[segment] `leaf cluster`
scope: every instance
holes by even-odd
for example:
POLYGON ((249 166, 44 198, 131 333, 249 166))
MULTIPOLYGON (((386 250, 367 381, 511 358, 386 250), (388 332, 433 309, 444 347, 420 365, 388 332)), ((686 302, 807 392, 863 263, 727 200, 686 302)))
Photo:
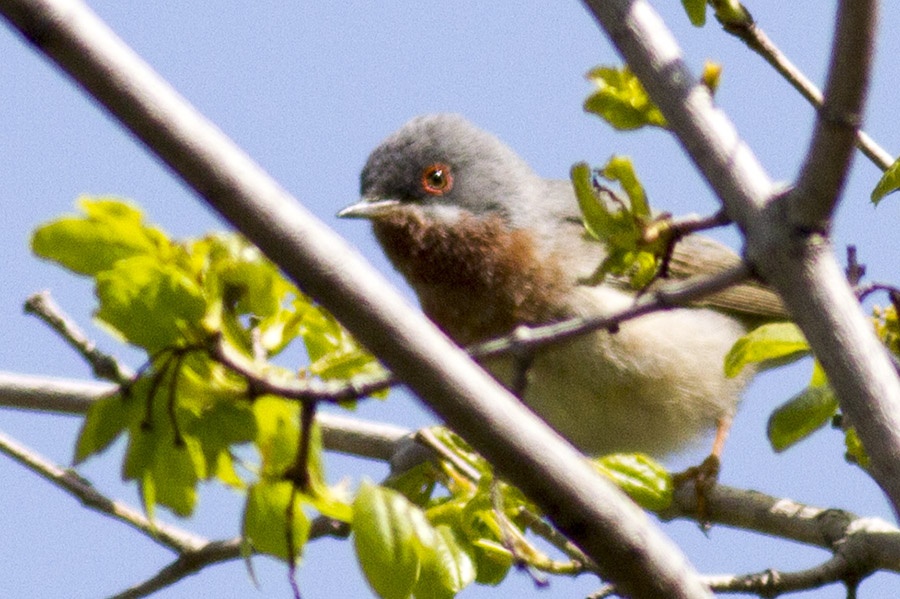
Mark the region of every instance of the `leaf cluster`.
POLYGON ((348 522, 353 511, 344 493, 326 486, 321 465, 321 442, 314 430, 308 432, 307 484, 301 489, 284 478, 297 456, 301 435, 298 403, 283 398, 257 394, 250 382, 216 361, 207 349, 212 338, 227 345, 232 353, 242 356, 263 377, 289 377, 301 381, 382 375, 381 366, 323 309, 297 289, 257 249, 235 234, 213 234, 200 239, 176 241, 146 222, 137 208, 116 198, 80 198, 81 214, 59 218, 36 229, 31 243, 35 254, 94 280, 97 301, 96 322, 122 340, 147 352, 147 364, 114 394, 95 402, 85 418, 75 449, 76 465, 109 447, 120 436, 127 438, 122 477, 138 483, 144 508, 150 516, 159 504, 184 517, 191 514, 196 504, 198 482, 212 480, 246 492, 243 531, 249 548, 293 560, 302 546, 310 525, 302 506, 348 522), (309 362, 303 369, 281 367, 270 361, 299 339, 309 362), (236 458, 249 446, 254 450, 252 463, 236 458), (288 545, 296 548, 289 557, 288 545))

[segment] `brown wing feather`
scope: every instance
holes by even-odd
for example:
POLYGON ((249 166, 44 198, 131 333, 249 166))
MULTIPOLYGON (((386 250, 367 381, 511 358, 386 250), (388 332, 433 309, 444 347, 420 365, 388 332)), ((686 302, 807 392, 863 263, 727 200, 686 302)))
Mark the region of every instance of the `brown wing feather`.
MULTIPOLYGON (((729 248, 713 240, 691 234, 675 245, 670 264, 670 274, 673 278, 685 279, 697 276, 711 276, 740 264, 741 258, 729 248)), ((754 320, 781 320, 789 318, 779 295, 766 286, 756 281, 748 281, 698 301, 697 304, 721 309, 739 316, 744 316, 754 320)))

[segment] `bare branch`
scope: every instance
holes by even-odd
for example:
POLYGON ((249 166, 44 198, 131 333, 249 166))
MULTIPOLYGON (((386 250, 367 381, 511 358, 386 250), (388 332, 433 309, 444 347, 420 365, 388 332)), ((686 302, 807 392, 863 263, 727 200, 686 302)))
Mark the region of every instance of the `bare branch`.
POLYGON ((144 597, 173 584, 186 577, 197 572, 209 565, 239 558, 241 549, 241 538, 235 538, 229 540, 211 542, 196 550, 182 553, 171 563, 147 580, 111 597, 110 599, 136 599, 144 597))
POLYGON ((55 331, 91 365, 94 374, 97 378, 123 384, 130 380, 133 375, 128 368, 120 364, 115 357, 101 352, 70 317, 69 318, 54 301, 48 291, 33 294, 27 299, 24 306, 25 312, 37 316, 55 331))
POLYGON ((23 375, 0 371, 0 406, 19 409, 68 414, 85 414, 92 403, 103 396, 117 392, 118 386, 105 383, 23 375))
POLYGON ((823 105, 819 111, 812 143, 791 199, 789 217, 795 226, 808 230, 826 231, 850 166, 854 145, 861 122, 873 57, 875 30, 877 18, 877 2, 873 0, 846 0, 839 3, 834 39, 823 105))
MULTIPOLYGON (((233 560, 242 557, 242 541, 239 537, 230 539, 210 542, 198 549, 184 552, 153 576, 142 582, 110 598, 111 599, 137 599, 148 596, 183 579, 211 565, 233 560)), ((326 536, 345 538, 350 533, 346 523, 340 523, 320 516, 311 523, 308 540, 312 541, 326 536)))
POLYGON ((0 451, 24 466, 80 500, 85 506, 129 525, 162 545, 179 552, 196 550, 206 545, 207 541, 166 523, 149 521, 141 512, 125 504, 110 499, 101 494, 87 481, 72 470, 62 468, 0 432, 0 451))
POLYGON ((574 318, 547 325, 532 327, 520 326, 509 335, 469 347, 470 352, 474 357, 483 358, 506 353, 537 349, 549 345, 562 342, 573 337, 603 329, 612 330, 624 322, 650 313, 688 305, 692 302, 716 293, 750 278, 751 272, 742 264, 715 276, 697 280, 693 279, 679 285, 674 285, 638 297, 630 308, 609 316, 589 318, 574 318))
POLYGON ((326 381, 315 379, 302 380, 283 378, 277 379, 255 372, 243 357, 230 348, 220 335, 209 342, 207 350, 212 358, 244 377, 247 381, 253 395, 270 394, 301 401, 336 403, 358 399, 368 396, 396 384, 395 378, 389 375, 372 380, 326 381))
MULTIPOLYGON (((751 21, 734 26, 730 24, 723 24, 725 31, 734 35, 740 39, 752 50, 761 56, 811 104, 818 110, 822 108, 823 102, 822 92, 792 63, 760 27, 751 21)), ((855 145, 875 164, 883 170, 887 170, 894 160, 889 153, 861 129, 856 129, 855 145)))

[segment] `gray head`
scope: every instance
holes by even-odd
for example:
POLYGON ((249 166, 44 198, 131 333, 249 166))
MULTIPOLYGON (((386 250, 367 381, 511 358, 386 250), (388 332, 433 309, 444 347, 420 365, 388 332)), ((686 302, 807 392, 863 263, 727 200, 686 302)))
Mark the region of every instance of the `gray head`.
POLYGON ((460 116, 452 114, 434 114, 415 117, 382 142, 371 154, 361 174, 361 189, 362 201, 341 211, 338 216, 376 218, 381 210, 400 205, 415 205, 436 213, 453 213, 460 209, 476 215, 498 214, 513 226, 523 217, 536 208, 543 190, 544 181, 535 175, 529 166, 508 147, 492 135, 477 128, 460 116))

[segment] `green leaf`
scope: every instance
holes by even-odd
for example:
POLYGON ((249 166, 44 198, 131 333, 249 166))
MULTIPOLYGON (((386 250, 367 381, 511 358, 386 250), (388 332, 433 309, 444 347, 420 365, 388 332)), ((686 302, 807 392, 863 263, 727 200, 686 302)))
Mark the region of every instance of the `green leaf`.
POLYGON ((876 205, 887 195, 900 189, 900 158, 898 158, 885 172, 874 189, 871 194, 871 202, 876 205))
POLYGON ((206 310, 206 302, 198 286, 177 267, 161 263, 156 258, 148 256, 136 256, 117 261, 111 269, 98 273, 96 293, 101 304, 95 316, 131 343, 144 348, 152 354, 164 348, 177 344, 191 327, 197 327, 206 310))
POLYGON ((473 544, 473 555, 476 567, 476 582, 485 585, 497 585, 505 579, 514 562, 512 554, 500 544, 484 540, 476 540, 473 544))
POLYGON ((656 511, 664 509, 671 504, 673 490, 671 476, 661 465, 648 456, 641 454, 613 454, 591 461, 595 468, 614 482, 637 503, 646 509, 656 511))
POLYGON ((140 411, 134 409, 139 406, 137 402, 118 394, 96 400, 90 407, 82 424, 76 445, 74 461, 76 465, 81 463, 89 457, 104 450, 140 416, 140 411))
POLYGON ((831 388, 827 386, 810 386, 777 408, 770 416, 767 427, 767 434, 773 449, 777 452, 781 452, 827 424, 838 410, 838 403, 831 388))
POLYGON ((291 483, 287 481, 271 481, 261 480, 251 487, 248 494, 243 517, 242 532, 243 536, 257 551, 277 557, 286 561, 293 561, 298 558, 308 538, 310 526, 309 521, 302 509, 302 504, 291 483), (295 553, 292 557, 288 555, 288 531, 292 536, 292 543, 295 553), (291 516, 291 526, 289 529, 287 517, 289 504, 293 501, 291 516))
POLYGON ((753 20, 750 14, 738 0, 710 0, 710 4, 713 6, 717 20, 727 28, 737 28, 749 26, 753 24, 753 20))
POLYGON ((422 546, 433 546, 434 530, 428 523, 420 509, 413 505, 398 492, 363 481, 353 505, 354 516, 352 525, 354 546, 362 569, 372 589, 383 599, 406 599, 411 595, 419 578, 422 546))
POLYGON ((787 364, 810 354, 810 349, 808 344, 799 328, 791 323, 772 323, 761 326, 746 334, 737 341, 725 357, 725 372, 728 377, 735 377, 748 365, 757 364, 760 369, 766 369, 787 364))
POLYGON ((706 21, 706 10, 707 0, 682 0, 682 3, 692 25, 698 27, 702 27, 706 21))
POLYGON ((192 437, 184 436, 181 444, 177 444, 170 428, 164 426, 142 427, 132 428, 125 460, 123 478, 127 480, 136 480, 139 484, 145 510, 151 518, 157 503, 170 508, 175 514, 185 517, 192 513, 196 500, 196 487, 198 480, 205 475, 205 464, 199 442, 192 437))
POLYGON ((255 443, 262 459, 261 476, 277 479, 294 463, 297 454, 299 439, 299 405, 274 396, 262 396, 253 401, 253 413, 256 421, 257 435, 255 443))
POLYGON ((421 567, 419 579, 414 590, 414 596, 418 599, 451 599, 461 590, 470 584, 475 578, 475 567, 472 558, 459 541, 450 527, 445 525, 435 527, 434 543, 421 567))
POLYGON ((600 173, 606 179, 620 183, 628 196, 628 203, 609 190, 595 185, 590 168, 584 163, 574 165, 571 172, 572 181, 583 217, 585 227, 589 234, 606 245, 607 255, 594 274, 585 282, 589 284, 598 284, 609 274, 628 277, 633 288, 640 288, 648 283, 656 274, 660 260, 667 247, 667 239, 664 235, 656 234, 651 242, 646 234, 649 226, 654 225, 644 191, 635 174, 631 161, 623 157, 613 156, 600 173))
POLYGON ((602 173, 607 180, 620 183, 630 201, 630 213, 634 220, 650 218, 650 211, 645 192, 637 177, 631 160, 622 156, 612 156, 604 167, 602 173))
POLYGON ((135 208, 120 201, 108 199, 90 199, 84 196, 78 202, 80 208, 87 214, 83 217, 62 218, 39 227, 32 236, 32 250, 40 257, 54 261, 74 272, 87 275, 93 275, 111 268, 119 260, 139 255, 166 256, 170 251, 170 244, 165 235, 156 229, 145 227, 142 222, 142 214, 135 208))
POLYGON ((667 128, 667 123, 661 112, 650 99, 637 77, 626 66, 620 69, 608 67, 596 67, 587 74, 587 78, 598 88, 584 103, 584 109, 601 117, 617 130, 631 130, 647 126, 655 126, 667 128))
POLYGON ((869 458, 865 449, 855 429, 851 427, 845 430, 845 441, 846 455, 849 461, 857 464, 864 469, 868 469, 869 462, 869 458))
MULTIPOLYGON (((188 414, 176 404, 170 403, 171 379, 154 373, 144 377, 131 387, 126 401, 135 416, 129 424, 129 440, 123 465, 122 477, 126 480, 136 480, 139 485, 145 512, 152 517, 156 503, 164 505, 180 516, 190 516, 196 501, 196 486, 199 480, 207 476, 206 460, 199 440, 184 430, 183 425, 188 414), (176 436, 175 424, 180 427, 176 436)), ((173 372, 166 372, 169 377, 173 372)))

